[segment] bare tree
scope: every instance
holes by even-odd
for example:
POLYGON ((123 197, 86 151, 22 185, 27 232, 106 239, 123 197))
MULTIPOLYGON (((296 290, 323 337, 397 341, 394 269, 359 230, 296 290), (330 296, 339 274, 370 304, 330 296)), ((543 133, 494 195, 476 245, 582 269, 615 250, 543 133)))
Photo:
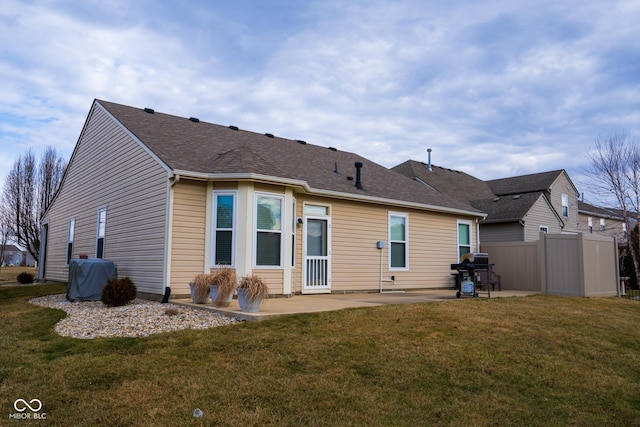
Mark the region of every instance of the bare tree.
POLYGON ((54 147, 47 147, 37 167, 36 158, 31 148, 16 160, 6 179, 2 197, 2 206, 3 214, 7 216, 10 226, 10 230, 17 243, 37 260, 39 256, 40 242, 40 218, 52 200, 61 182, 66 166, 66 161, 58 155, 54 147))
POLYGON ((638 212, 640 212, 640 151, 639 142, 623 132, 608 136, 596 138, 594 148, 589 155, 592 164, 585 171, 592 179, 592 183, 596 191, 605 195, 606 199, 614 201, 621 212, 628 231, 627 236, 627 244, 634 266, 636 277, 640 284, 640 263, 638 259, 638 249, 640 241, 640 234, 631 232, 638 222, 638 212), (639 239, 638 243, 629 241, 632 235, 639 239))

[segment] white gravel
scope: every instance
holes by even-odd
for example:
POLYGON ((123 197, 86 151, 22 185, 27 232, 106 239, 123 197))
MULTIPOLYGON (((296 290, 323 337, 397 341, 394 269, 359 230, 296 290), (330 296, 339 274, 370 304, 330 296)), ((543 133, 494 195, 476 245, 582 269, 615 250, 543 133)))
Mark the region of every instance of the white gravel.
POLYGON ((237 323, 236 319, 213 312, 181 306, 174 304, 162 304, 158 302, 138 299, 125 306, 109 308, 99 301, 69 302, 64 294, 56 294, 30 299, 30 303, 40 306, 61 309, 68 313, 67 317, 58 322, 55 326, 55 331, 62 336, 86 339, 91 339, 99 337, 141 337, 159 333, 184 329, 206 329, 219 326, 237 323))

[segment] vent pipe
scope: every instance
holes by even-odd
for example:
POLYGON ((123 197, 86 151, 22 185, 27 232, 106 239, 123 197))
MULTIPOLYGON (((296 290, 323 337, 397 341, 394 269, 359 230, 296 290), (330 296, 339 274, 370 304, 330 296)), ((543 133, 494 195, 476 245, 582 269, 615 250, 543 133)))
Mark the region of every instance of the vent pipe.
POLYGON ((432 149, 430 148, 427 149, 428 155, 428 171, 432 171, 431 159, 431 155, 432 149))
POLYGON ((363 162, 355 162, 354 167, 355 165, 356 171, 356 181, 355 185, 357 189, 362 189, 361 176, 361 170, 363 166, 363 162))

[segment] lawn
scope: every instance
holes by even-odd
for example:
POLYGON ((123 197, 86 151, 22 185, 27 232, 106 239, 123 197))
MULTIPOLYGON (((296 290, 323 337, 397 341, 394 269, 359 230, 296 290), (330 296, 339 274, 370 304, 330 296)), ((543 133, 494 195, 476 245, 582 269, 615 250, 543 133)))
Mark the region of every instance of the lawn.
POLYGON ((405 426, 428 425, 467 426, 501 425, 553 426, 640 425, 640 302, 609 298, 596 299, 541 296, 514 298, 470 299, 358 309, 284 317, 263 322, 236 324, 203 331, 186 330, 142 338, 128 338, 83 340, 59 337, 52 328, 65 312, 33 306, 25 301, 34 296, 65 291, 59 284, 23 287, 0 288, 1 339, 0 368, 0 400, 4 418, 15 412, 13 405, 17 398, 41 400, 46 418, 42 425, 174 426, 183 425, 276 425, 361 426, 384 425, 405 426), (192 415, 197 407, 204 412, 200 419, 192 415))
POLYGON ((0 284, 11 283, 15 283, 17 275, 22 272, 27 272, 31 274, 36 278, 38 274, 38 269, 35 267, 18 267, 12 266, 10 267, 0 267, 0 284))

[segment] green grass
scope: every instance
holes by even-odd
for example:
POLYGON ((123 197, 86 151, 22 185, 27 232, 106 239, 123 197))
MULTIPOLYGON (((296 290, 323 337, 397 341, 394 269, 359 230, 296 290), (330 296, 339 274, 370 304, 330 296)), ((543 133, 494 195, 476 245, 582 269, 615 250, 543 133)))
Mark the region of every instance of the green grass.
POLYGON ((640 302, 621 299, 594 299, 541 296, 517 298, 472 299, 357 309, 285 317, 258 323, 243 323, 202 331, 186 330, 143 338, 81 340, 57 336, 52 327, 65 313, 25 303, 32 296, 64 292, 63 286, 0 287, 0 345, 0 403, 5 421, 16 398, 42 400, 47 416, 46 425, 172 426, 181 425, 337 425, 341 426, 380 425, 405 426, 428 425, 478 426, 491 425, 563 426, 640 425, 640 302), (199 420, 192 416, 195 407, 205 412, 199 420))

